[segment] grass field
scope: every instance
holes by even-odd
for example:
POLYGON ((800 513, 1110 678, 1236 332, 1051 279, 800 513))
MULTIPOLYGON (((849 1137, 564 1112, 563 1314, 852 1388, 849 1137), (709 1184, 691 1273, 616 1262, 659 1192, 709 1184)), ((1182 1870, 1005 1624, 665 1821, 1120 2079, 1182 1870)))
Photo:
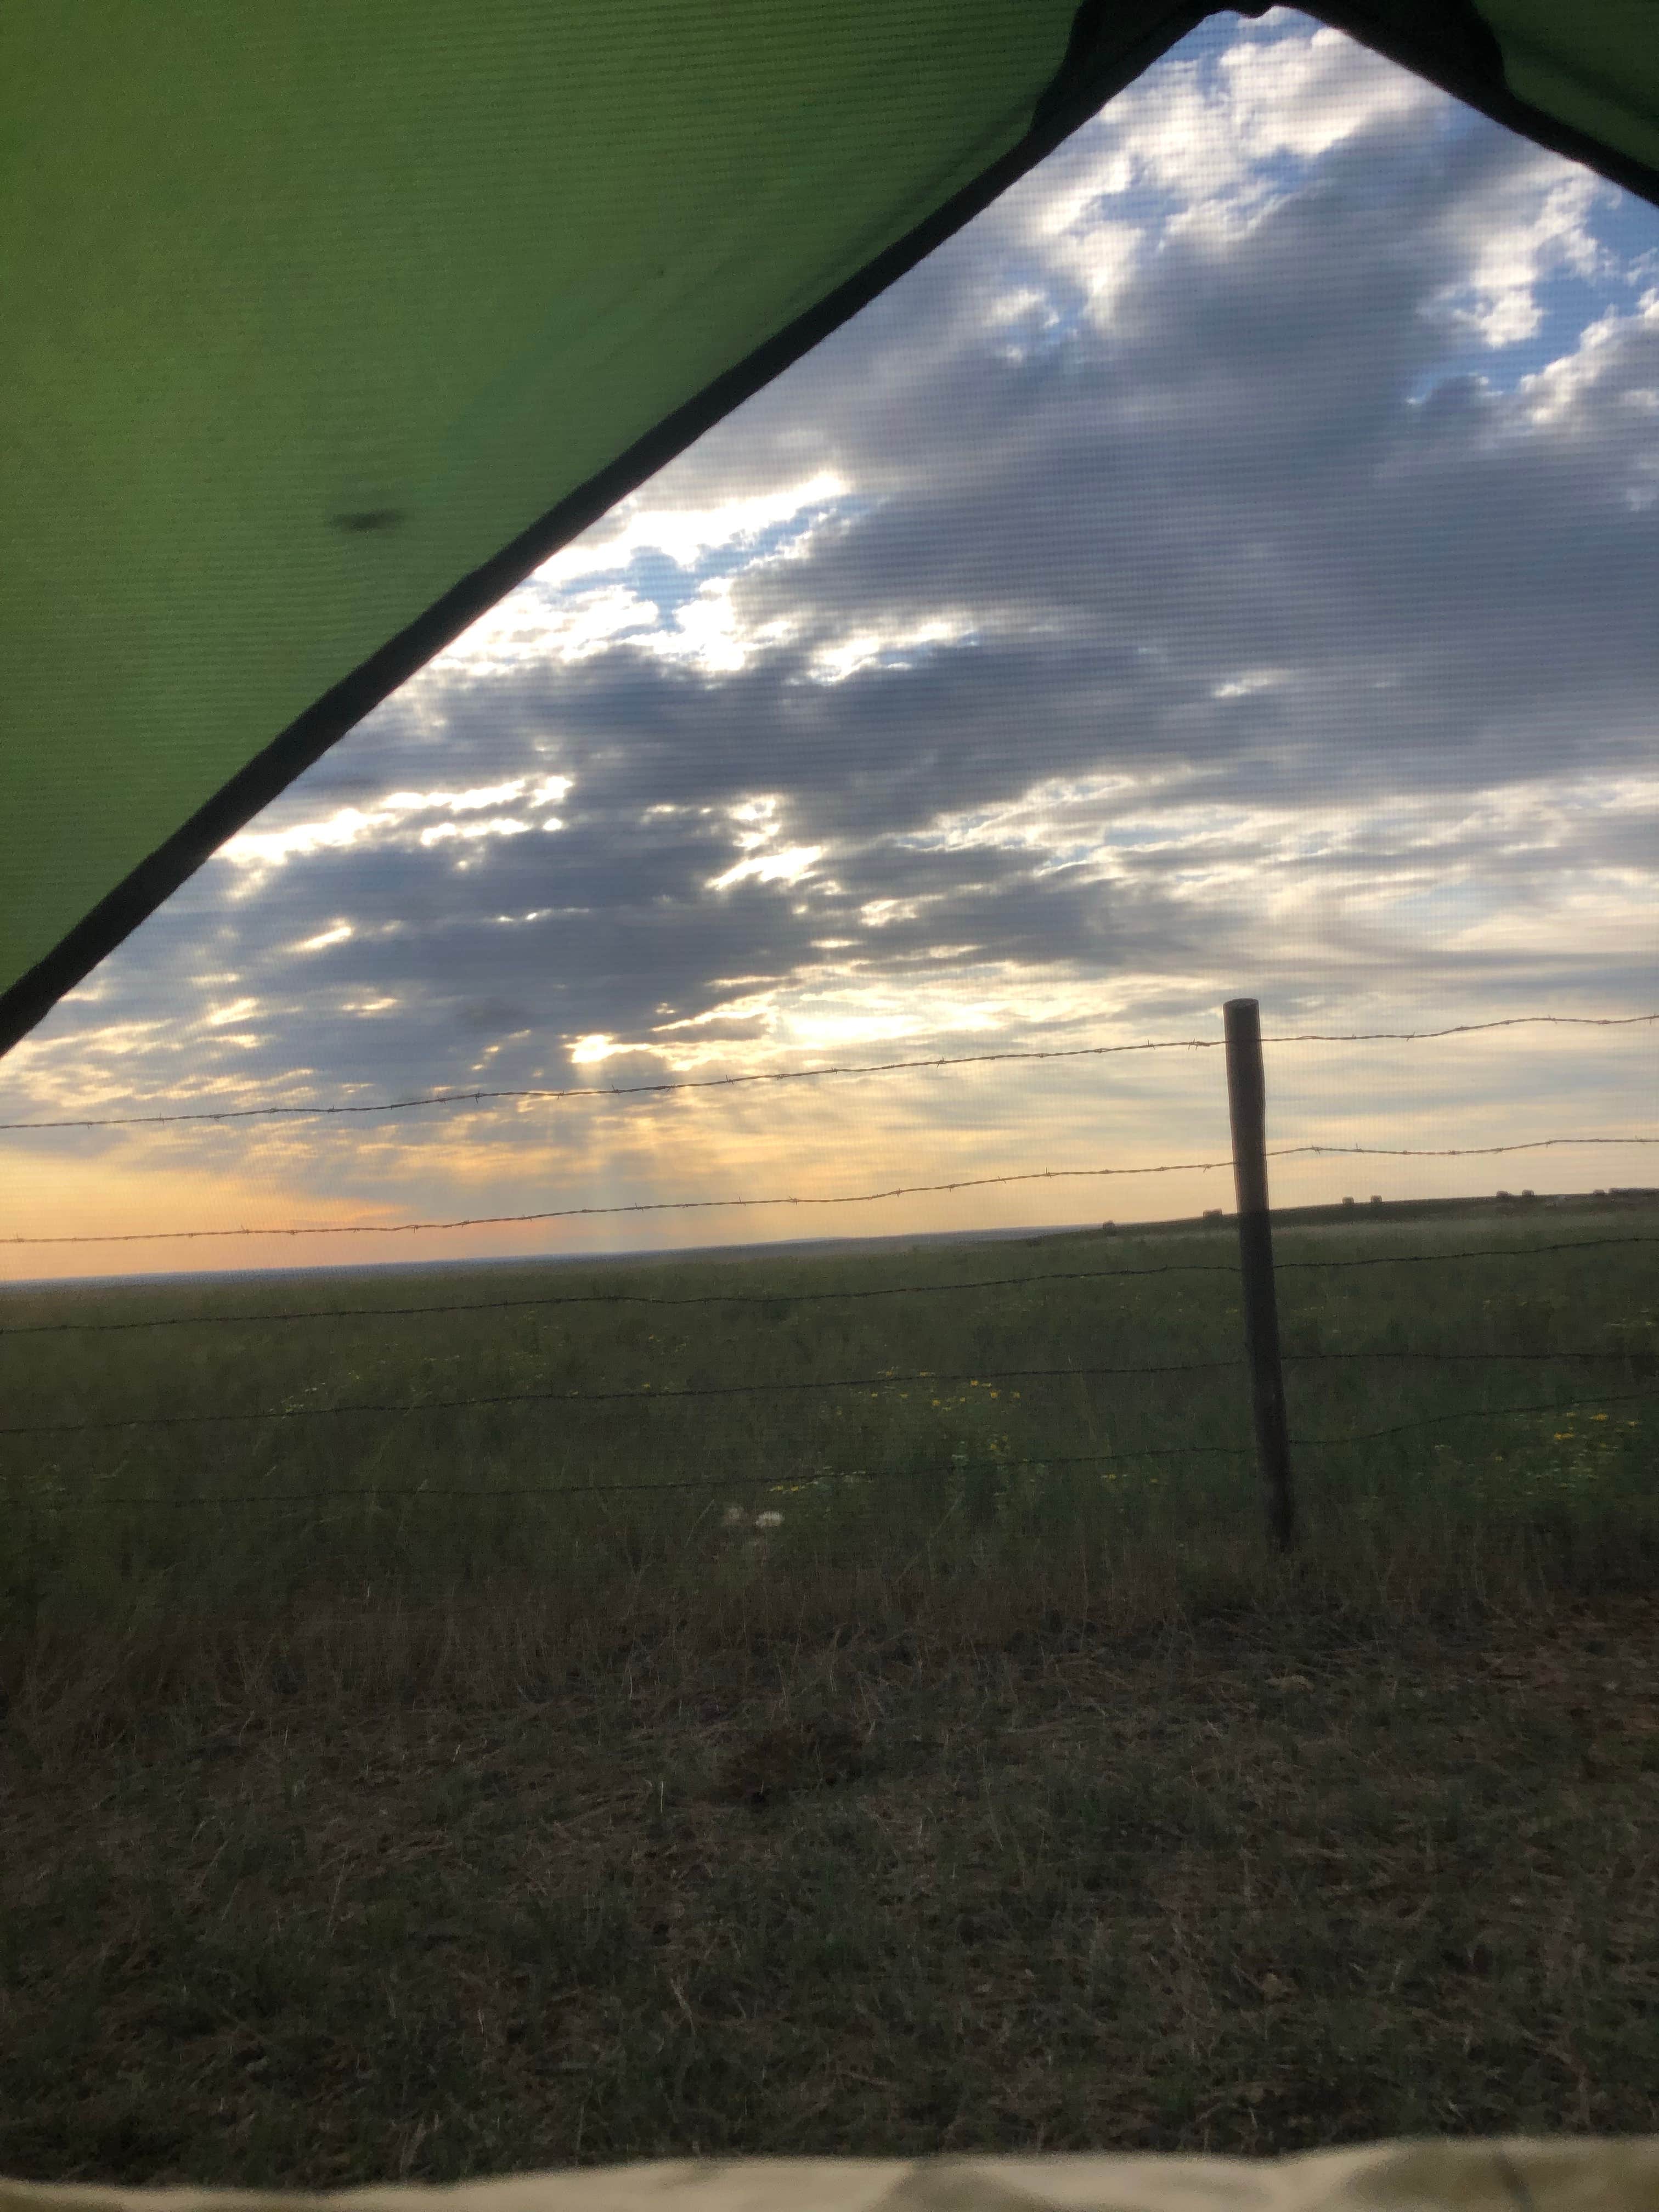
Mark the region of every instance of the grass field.
POLYGON ((882 1252, 7 1292, 1 1302, 0 2172, 38 2177, 326 2185, 676 2154, 1091 2147, 1279 2150, 1401 2132, 1659 2129, 1659 1679, 1650 1626, 1659 1571, 1659 1211, 1585 1205, 1281 1230, 1280 1294, 1304 1540, 1288 1563, 1266 1547, 1255 1492, 1231 1229, 1058 1237, 882 1252))
MULTIPOLYGON (((1018 1575, 1142 1547, 1235 1569, 1255 1554, 1258 1519, 1231 1228, 1143 1236, 1071 1236, 858 1254, 348 1276, 9 1294, 3 1301, 0 1573, 9 1620, 41 1630, 270 1613, 294 1601, 430 1598, 504 1583, 576 1608, 647 1586, 695 1602, 757 1587, 752 1522, 764 1511, 764 1588, 921 1565, 933 1579, 1018 1575)), ((1413 1534, 1491 1549, 1524 1529, 1543 1538, 1557 1570, 1590 1546, 1596 1587, 1644 1544, 1659 1340, 1658 1211, 1584 1209, 1282 1230, 1279 1252, 1284 1341, 1310 1547, 1349 1564, 1413 1534), (1604 1400, 1558 1419, 1559 1404, 1604 1400)))

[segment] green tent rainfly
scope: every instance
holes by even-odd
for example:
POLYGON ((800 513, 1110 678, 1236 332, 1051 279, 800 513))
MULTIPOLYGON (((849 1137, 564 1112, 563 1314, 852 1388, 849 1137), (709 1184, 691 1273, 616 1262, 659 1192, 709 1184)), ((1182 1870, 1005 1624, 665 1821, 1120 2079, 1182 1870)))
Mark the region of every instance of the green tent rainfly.
MULTIPOLYGON (((1137 0, 512 0, 476 10, 444 0, 12 0, 0 26, 0 1048, 8 1048, 233 831, 515 581, 968 219, 1210 11, 1137 0)), ((1371 0, 1314 11, 1515 127, 1659 199, 1659 0, 1371 0)))

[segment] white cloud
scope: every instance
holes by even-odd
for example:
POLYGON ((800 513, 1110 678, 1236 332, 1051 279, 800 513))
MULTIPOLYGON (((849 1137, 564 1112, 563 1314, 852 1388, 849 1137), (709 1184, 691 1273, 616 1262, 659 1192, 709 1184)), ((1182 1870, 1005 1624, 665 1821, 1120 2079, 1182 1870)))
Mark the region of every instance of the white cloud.
POLYGON ((509 595, 455 641, 433 665, 439 670, 455 665, 479 672, 547 659, 570 665, 591 656, 622 637, 651 631, 663 620, 659 607, 620 583, 586 592, 559 591, 547 584, 544 572, 509 595))
POLYGON ((1221 116, 1206 118, 1216 136, 1235 139, 1250 160, 1260 163, 1285 152, 1304 161, 1314 161, 1345 140, 1382 125, 1413 126, 1432 108, 1448 106, 1446 94, 1328 27, 1280 34, 1280 27, 1296 21, 1285 10, 1265 17, 1258 33, 1238 40, 1220 59, 1227 106, 1221 116))
POLYGON ((978 633, 980 625, 975 616, 959 611, 908 623, 897 623, 880 628, 860 628, 814 651, 807 665, 811 679, 828 684, 841 683, 854 674, 871 667, 900 668, 912 665, 915 655, 934 646, 961 646, 978 633))
POLYGON ((1564 273, 1588 278, 1595 274, 1600 256, 1589 222, 1595 204, 1610 188, 1588 172, 1567 169, 1558 158, 1539 149, 1532 158, 1504 173, 1482 191, 1464 196, 1443 220, 1440 228, 1464 265, 1464 273, 1429 303, 1429 313, 1442 314, 1492 349, 1526 341, 1537 332, 1543 317, 1539 289, 1551 278, 1564 273))
MULTIPOLYGON (((499 817, 483 821, 462 823, 448 822, 428 825, 420 831, 419 841, 423 848, 453 840, 477 841, 527 834, 533 825, 511 817, 499 817)), ((544 822, 542 828, 562 826, 556 820, 550 824, 544 822)))
POLYGON ((758 853, 743 860, 708 882, 709 890, 723 890, 739 882, 750 879, 764 883, 780 882, 792 885, 804 879, 822 856, 824 848, 819 845, 799 845, 769 853, 758 853))
POLYGON ((1634 313, 1623 313, 1613 308, 1584 326, 1573 347, 1540 371, 1523 379, 1517 388, 1517 420, 1528 428, 1566 431, 1593 419, 1601 392, 1609 390, 1627 421, 1627 434, 1640 439, 1659 428, 1659 289, 1644 295, 1634 313), (1632 340, 1643 349, 1632 363, 1632 340))
POLYGON ((1048 191, 1029 195, 1015 228, 1056 273, 1078 282, 1098 319, 1106 319, 1156 232, 1111 206, 1151 192, 1170 203, 1161 220, 1218 229, 1247 220, 1281 195, 1285 186, 1270 167, 1280 156, 1310 164, 1344 141, 1384 125, 1409 127, 1447 97, 1328 27, 1315 28, 1277 10, 1234 41, 1212 74, 1196 61, 1173 60, 1121 94, 1058 160, 1048 191))
POLYGON ((641 1048, 619 1042, 607 1032, 594 1032, 577 1039, 569 1048, 569 1057, 575 1065, 583 1067, 602 1064, 606 1059, 641 1048))
POLYGON ((785 533, 769 557, 787 558, 848 495, 851 486, 837 471, 821 468, 806 476, 747 492, 718 491, 705 505, 685 503, 661 483, 646 486, 551 559, 453 642, 432 666, 439 672, 462 668, 477 673, 540 661, 574 665, 629 637, 651 643, 659 652, 717 672, 730 672, 747 658, 721 584, 712 579, 688 604, 669 612, 621 580, 583 590, 585 578, 619 574, 642 556, 657 556, 690 575, 712 555, 754 548, 776 532, 785 533))
POLYGON ((537 572, 538 580, 564 586, 583 574, 614 572, 626 567, 641 554, 657 554, 689 572, 713 550, 751 544, 783 525, 808 519, 848 496, 852 486, 836 469, 820 468, 806 477, 770 484, 760 489, 730 492, 702 506, 675 500, 672 486, 662 482, 635 493, 537 572))
POLYGON ((464 818, 515 803, 532 814, 564 799, 574 786, 569 775, 520 775, 480 787, 452 791, 399 789, 387 793, 369 807, 343 806, 318 819, 299 821, 270 830, 252 829, 238 833, 221 848, 220 857, 258 878, 295 860, 349 849, 432 844, 456 837, 473 839, 515 836, 532 828, 556 829, 562 826, 557 818, 544 816, 539 824, 501 812, 482 823, 464 818), (415 828, 418 817, 433 812, 448 816, 447 822, 415 828))
POLYGON ((1279 668, 1266 668, 1243 672, 1240 675, 1212 688, 1211 696, 1218 701, 1254 696, 1261 693, 1282 689, 1293 680, 1294 672, 1279 668))
MULTIPOLYGON (((1376 131, 1423 134, 1456 110, 1446 94, 1328 27, 1314 27, 1278 10, 1238 37, 1211 71, 1196 61, 1172 62, 1120 96, 1059 161, 1052 188, 1030 197, 1006 227, 1038 255, 1054 283, 1074 287, 1091 319, 1108 328, 1164 234, 1208 239, 1218 248, 1259 220, 1295 188, 1283 165, 1313 166, 1345 143, 1376 131), (1146 195, 1163 204, 1149 217, 1146 195)), ((1462 194, 1443 221, 1445 240, 1463 267, 1430 308, 1494 349, 1533 337, 1540 324, 1540 286, 1562 270, 1589 276, 1597 265, 1589 211, 1609 187, 1540 149, 1534 159, 1496 175, 1484 190, 1462 194)), ((1022 278, 994 310, 998 321, 1042 327, 1041 294, 1022 278)))

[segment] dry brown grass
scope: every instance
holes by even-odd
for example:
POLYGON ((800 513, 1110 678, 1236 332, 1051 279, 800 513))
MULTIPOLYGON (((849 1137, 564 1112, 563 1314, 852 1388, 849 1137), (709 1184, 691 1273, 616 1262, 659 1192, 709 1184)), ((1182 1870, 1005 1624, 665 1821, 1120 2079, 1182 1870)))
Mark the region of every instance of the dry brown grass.
POLYGON ((1470 1597, 1395 1607, 1343 1602, 1299 1570, 1249 1602, 1160 1593, 902 1589, 820 1592, 821 1608, 763 1585, 725 1617, 651 1618, 642 1594, 624 1636, 513 1607, 290 1620, 282 1632, 196 1633, 147 1683, 64 1653, 12 1683, 0 1844, 0 2171, 36 2178, 328 2185, 674 2154, 1112 2147, 1279 2151, 1406 2132, 1659 2129, 1659 1673, 1650 1599, 1534 1598, 1503 1613, 1470 1597))

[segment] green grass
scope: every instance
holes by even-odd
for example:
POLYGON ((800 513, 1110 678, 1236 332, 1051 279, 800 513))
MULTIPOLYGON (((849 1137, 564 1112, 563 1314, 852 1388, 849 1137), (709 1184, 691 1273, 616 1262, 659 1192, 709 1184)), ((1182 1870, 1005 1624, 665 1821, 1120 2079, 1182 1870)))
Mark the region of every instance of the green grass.
POLYGON ((1659 2130, 1659 1787, 1655 1246, 1537 1254, 1532 1243, 1643 1233, 1650 1218, 1583 1211, 1290 1229, 1279 1240, 1288 1349, 1527 1352, 1525 1362, 1292 1360, 1289 1379, 1304 1540, 1286 1562, 1262 1538, 1240 1368, 1163 1378, 1079 1371, 1235 1357, 1239 1331, 1231 1231, 1060 1238, 861 1255, 7 1294, 0 1347, 7 1425, 386 1401, 412 1413, 7 1437, 0 1488, 0 2172, 42 2179, 323 2186, 666 2155, 1110 2148, 1277 2152, 1404 2133, 1659 2130), (921 1383, 439 1410, 436 1397, 806 1382, 929 1372, 921 1383), (216 1310, 234 1325, 28 1334, 20 1322, 155 1318, 216 1310), (513 1297, 567 1304, 387 1321, 363 1308, 513 1297), (1312 1441, 1518 1404, 1543 1407, 1316 1449, 1312 1441), (581 1304, 585 1291, 687 1300, 722 1290, 743 1304, 581 1304), (1287 1263, 1408 1251, 1429 1264, 1325 1270, 1287 1263), (318 1322, 260 1319, 313 1304, 358 1310, 318 1322))
MULTIPOLYGON (((5 1426, 160 1416, 177 1425, 0 1437, 0 1590, 9 1621, 41 1632, 273 1612, 293 1601, 443 1595, 510 1581, 581 1608, 624 1586, 687 1604, 755 1583, 754 1514, 779 1514, 763 1542, 766 1585, 844 1575, 1008 1576, 1137 1550, 1232 1572, 1261 1552, 1231 1230, 1140 1237, 1058 1237, 895 1253, 9 1294, 0 1348, 5 1426), (206 1311, 218 1325, 32 1334, 29 1323, 156 1320, 206 1311), (470 1303, 479 1310, 386 1317, 372 1309, 470 1303), (325 1318, 275 1322, 264 1316, 313 1307, 325 1318)), ((1650 1243, 1528 1256, 1525 1246, 1641 1229, 1586 1208, 1515 1223, 1445 1220, 1282 1232, 1280 1305, 1309 1555, 1349 1567, 1413 1544, 1539 1562, 1595 1585, 1650 1572, 1655 1406, 1636 1401, 1659 1369, 1659 1290, 1650 1243), (1443 1250, 1435 1264, 1310 1270, 1296 1262, 1443 1250), (1457 1261, 1457 1249, 1497 1243, 1514 1256, 1457 1261), (1602 1393, 1609 1402, 1558 1416, 1554 1407, 1602 1393), (1460 1417, 1517 1405, 1545 1409, 1499 1419, 1460 1417), (1350 1447, 1329 1440, 1401 1429, 1350 1447)))

